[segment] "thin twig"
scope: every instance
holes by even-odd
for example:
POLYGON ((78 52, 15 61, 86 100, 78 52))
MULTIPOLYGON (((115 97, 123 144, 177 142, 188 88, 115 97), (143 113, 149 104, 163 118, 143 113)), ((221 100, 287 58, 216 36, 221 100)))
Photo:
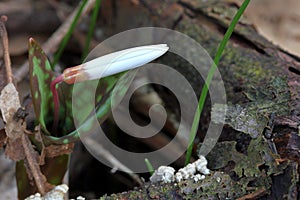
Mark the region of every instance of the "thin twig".
POLYGON ((252 193, 246 195, 237 199, 238 200, 245 200, 256 199, 266 193, 267 190, 263 187, 264 188, 261 188, 257 190, 252 193))
POLYGON ((22 134, 21 138, 23 149, 24 147, 25 158, 27 162, 30 173, 32 173, 33 178, 40 194, 44 195, 47 191, 47 183, 46 178, 42 173, 40 169, 40 167, 34 155, 35 155, 35 152, 29 139, 25 133, 23 134, 22 134))
POLYGON ((13 76, 11 68, 11 63, 9 53, 8 38, 6 29, 5 24, 5 23, 7 20, 7 16, 3 15, 2 15, 0 19, 0 35, 2 39, 3 54, 5 65, 7 77, 7 81, 8 83, 12 83, 13 81, 13 76))
POLYGON ((93 149, 94 149, 94 152, 97 152, 97 156, 101 156, 103 157, 109 162, 113 165, 113 169, 119 169, 125 172, 130 176, 131 176, 133 180, 135 180, 138 184, 142 185, 142 182, 138 175, 137 175, 130 169, 122 163, 113 155, 100 144, 89 138, 86 138, 85 141, 88 146, 93 149))
MULTIPOLYGON (((48 183, 47 182, 46 177, 41 173, 40 167, 36 159, 37 154, 33 148, 31 143, 28 137, 25 133, 25 132, 21 134, 21 141, 23 149, 24 149, 25 157, 26 162, 27 162, 30 173, 32 173, 33 178, 38 189, 41 194, 45 194, 50 187, 53 187, 48 183)), ((9 83, 13 83, 13 76, 11 68, 11 63, 9 54, 8 39, 5 23, 7 21, 7 17, 3 15, 0 19, 0 35, 2 39, 3 53, 7 77, 7 82, 9 83)))
MULTIPOLYGON (((56 51, 60 43, 70 27, 74 18, 80 7, 80 3, 76 9, 72 12, 66 20, 52 35, 42 46, 42 48, 46 54, 53 53, 56 51)), ((29 70, 28 65, 28 61, 24 63, 23 64, 17 72, 16 70, 15 77, 16 81, 19 82, 27 75, 29 70)), ((79 21, 81 20, 83 16, 87 14, 94 6, 96 2, 96 0, 89 0, 83 10, 79 19, 79 21)))

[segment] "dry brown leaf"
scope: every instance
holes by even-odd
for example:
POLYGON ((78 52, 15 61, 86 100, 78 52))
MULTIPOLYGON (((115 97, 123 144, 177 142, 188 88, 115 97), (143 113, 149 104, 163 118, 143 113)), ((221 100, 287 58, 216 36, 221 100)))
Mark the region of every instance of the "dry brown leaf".
POLYGON ((74 146, 74 143, 69 143, 71 144, 59 145, 52 145, 45 147, 46 155, 46 157, 56 157, 60 155, 66 154, 70 154, 73 150, 74 146))
POLYGON ((47 182, 47 180, 43 173, 41 172, 39 164, 39 156, 37 152, 35 151, 33 146, 31 143, 31 142, 28 137, 24 134, 21 138, 21 142, 24 149, 24 152, 26 159, 24 160, 25 166, 27 170, 27 174, 32 176, 35 182, 35 184, 41 194, 45 194, 45 192, 50 191, 54 186, 47 182))
POLYGON ((18 92, 15 87, 12 83, 8 83, 1 92, 0 101, 0 107, 2 114, 3 119, 6 123, 8 120, 8 119, 12 118, 13 114, 12 111, 16 112, 19 107, 20 107, 20 103, 19 99, 18 92))
POLYGON ((5 149, 5 153, 11 160, 15 161, 19 161, 25 159, 24 149, 21 142, 21 138, 18 138, 14 140, 9 140, 7 145, 5 149))
POLYGON ((25 123, 21 120, 16 120, 14 119, 14 115, 20 107, 20 102, 18 92, 15 87, 12 83, 8 83, 1 92, 0 99, 0 108, 4 122, 6 122, 5 129, 5 131, 7 135, 10 139, 14 140, 20 137, 20 136, 23 132, 25 123))

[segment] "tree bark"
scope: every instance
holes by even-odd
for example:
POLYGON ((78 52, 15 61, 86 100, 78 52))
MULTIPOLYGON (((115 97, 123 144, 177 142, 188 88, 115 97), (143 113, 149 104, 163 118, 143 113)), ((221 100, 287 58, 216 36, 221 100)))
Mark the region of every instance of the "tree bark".
MULTIPOLYGON (((224 81, 229 107, 224 129, 220 141, 208 156, 209 166, 214 172, 202 182, 196 183, 191 180, 181 182, 177 184, 146 184, 141 188, 120 194, 111 195, 105 199, 153 199, 182 199, 186 198, 199 199, 222 199, 227 197, 231 198, 252 199, 263 196, 269 199, 276 198, 280 199, 286 196, 291 199, 297 199, 299 188, 299 141, 298 128, 300 116, 300 59, 276 46, 257 33, 254 26, 243 17, 238 24, 228 44, 218 67, 224 81), (278 152, 274 155, 270 143, 275 144, 278 152), (254 133, 248 130, 250 125, 254 125, 254 133), (255 124, 250 123, 251 118, 256 120, 255 124), (242 126, 236 124, 240 121, 244 122, 242 126), (216 171, 225 171, 225 175, 216 171), (260 182, 256 176, 261 176, 260 182), (265 136, 268 132, 272 136, 265 136), (246 115, 241 115, 242 110, 246 115)), ((127 1, 115 1, 102 6, 105 10, 102 20, 119 32, 126 29, 144 26, 157 26, 176 30, 191 37, 201 44, 213 58, 224 34, 239 6, 234 1, 222 0, 205 1, 199 0, 149 0, 131 1, 127 1), (107 11, 106 6, 112 6, 111 12, 107 11), (109 20, 114 17, 113 23, 109 20)), ((183 67, 181 63, 172 63, 172 60, 168 60, 168 64, 176 69, 189 80, 195 92, 199 96, 203 83, 198 74, 183 67)), ((209 98, 206 103, 207 107, 201 117, 201 127, 198 131, 199 137, 204 137, 203 133, 207 128, 210 117, 211 108, 209 98)), ((174 102, 162 88, 156 88, 159 95, 167 102, 174 102)), ((168 108, 173 111, 178 109, 177 105, 170 103, 168 108)), ((179 118, 180 112, 174 112, 179 118)))

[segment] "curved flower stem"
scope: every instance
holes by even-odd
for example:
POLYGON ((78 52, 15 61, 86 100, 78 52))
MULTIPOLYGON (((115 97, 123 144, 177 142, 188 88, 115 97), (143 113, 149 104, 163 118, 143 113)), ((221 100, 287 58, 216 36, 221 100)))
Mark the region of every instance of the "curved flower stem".
POLYGON ((60 105, 59 98, 56 86, 57 86, 57 84, 62 82, 63 80, 63 74, 60 75, 54 79, 51 83, 50 88, 52 92, 54 104, 54 113, 53 126, 53 130, 56 130, 58 125, 59 119, 59 115, 60 105))

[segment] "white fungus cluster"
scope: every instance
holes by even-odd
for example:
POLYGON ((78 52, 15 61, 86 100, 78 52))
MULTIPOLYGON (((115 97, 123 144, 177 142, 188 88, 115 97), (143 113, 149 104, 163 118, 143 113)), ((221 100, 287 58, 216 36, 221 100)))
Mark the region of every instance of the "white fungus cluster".
POLYGON ((150 181, 153 183, 160 182, 169 183, 174 181, 174 175, 175 169, 171 167, 167 166, 161 166, 156 170, 155 170, 154 174, 150 177, 150 181))
POLYGON ((37 193, 26 198, 25 200, 64 200, 64 197, 68 190, 69 189, 67 185, 65 184, 61 184, 63 185, 59 185, 55 187, 54 188, 54 189, 47 193, 46 193, 44 197, 41 196, 41 194, 37 193))
POLYGON ((199 159, 195 162, 191 163, 184 167, 180 169, 175 174, 175 169, 171 167, 167 166, 160 166, 154 173, 150 178, 151 183, 161 182, 168 183, 176 181, 177 182, 191 178, 196 182, 197 182, 204 179, 206 175, 210 173, 210 171, 207 167, 207 163, 208 163, 205 157, 201 155, 200 155, 199 159), (197 172, 202 173, 200 174, 196 174, 197 172))

